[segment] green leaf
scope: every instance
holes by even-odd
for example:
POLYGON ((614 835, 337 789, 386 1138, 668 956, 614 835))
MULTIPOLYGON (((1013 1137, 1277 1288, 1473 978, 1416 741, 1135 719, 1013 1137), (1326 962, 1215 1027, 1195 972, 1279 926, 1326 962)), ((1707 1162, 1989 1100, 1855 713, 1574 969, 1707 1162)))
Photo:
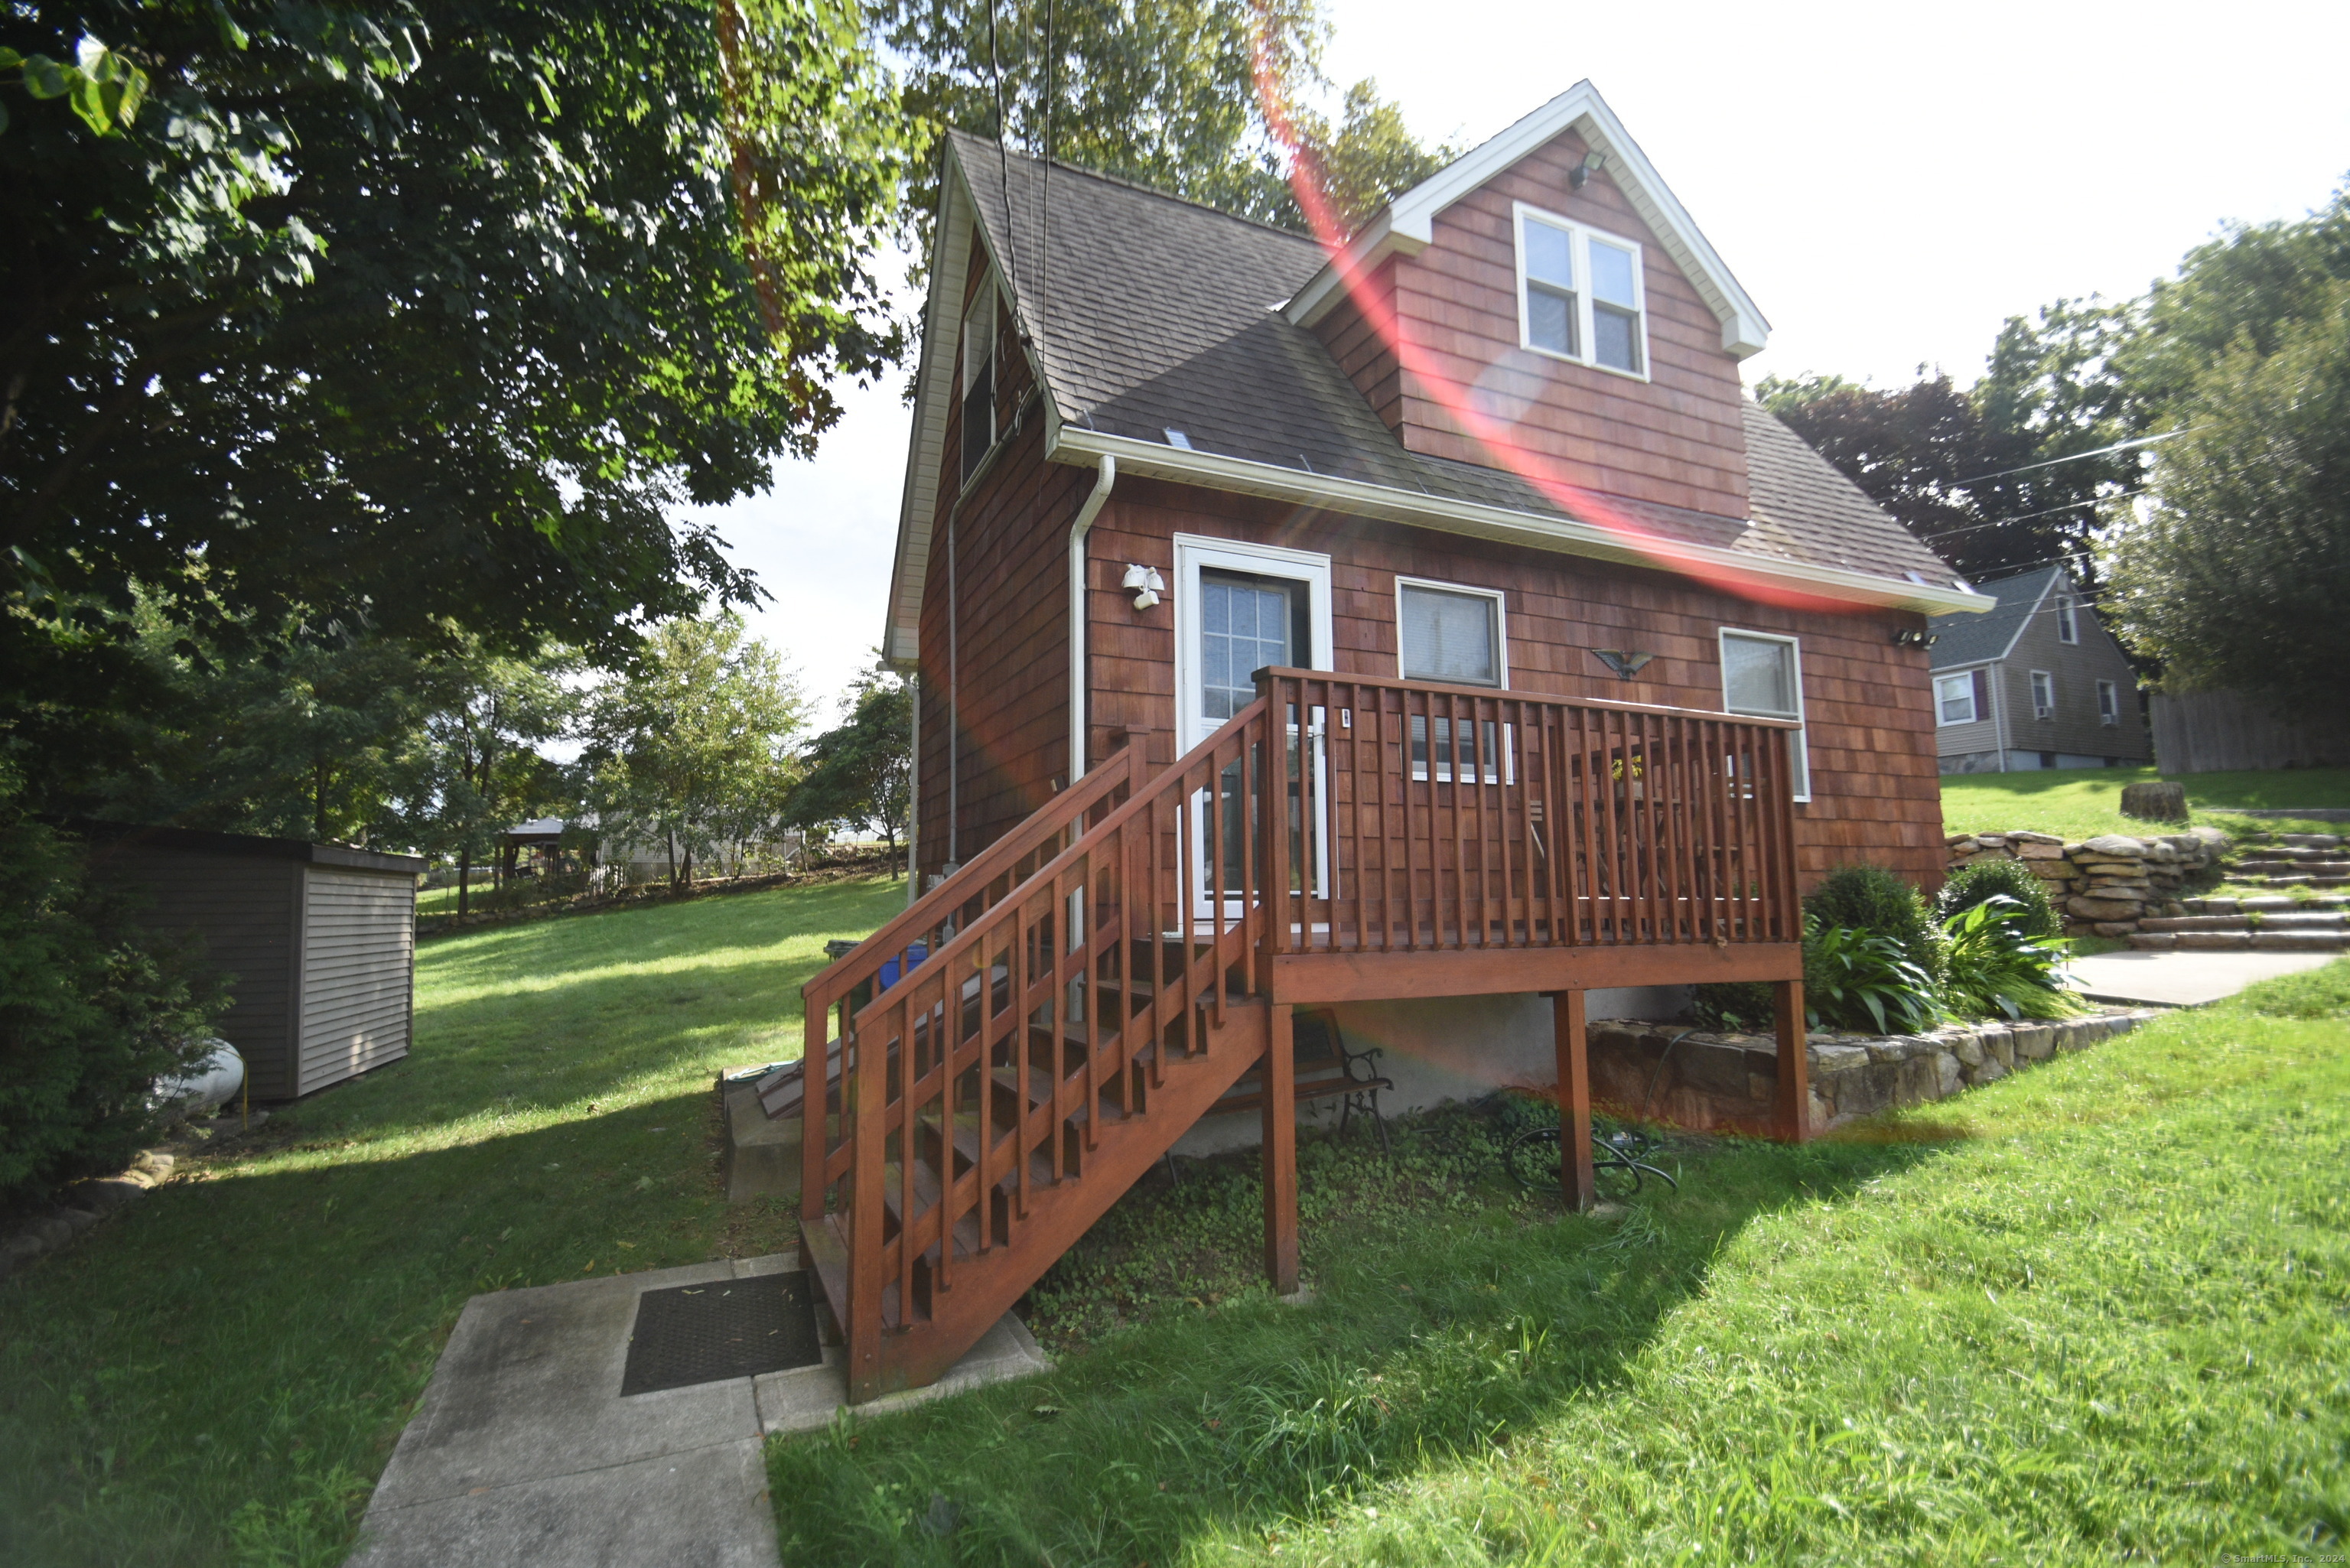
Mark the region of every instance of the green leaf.
POLYGON ((28 93, 36 99, 49 99, 64 97, 74 90, 80 74, 78 70, 40 55, 26 57, 24 62, 24 81, 28 93))
POLYGON ((216 0, 213 9, 224 42, 235 49, 244 50, 249 47, 249 36, 230 15, 225 5, 216 0))

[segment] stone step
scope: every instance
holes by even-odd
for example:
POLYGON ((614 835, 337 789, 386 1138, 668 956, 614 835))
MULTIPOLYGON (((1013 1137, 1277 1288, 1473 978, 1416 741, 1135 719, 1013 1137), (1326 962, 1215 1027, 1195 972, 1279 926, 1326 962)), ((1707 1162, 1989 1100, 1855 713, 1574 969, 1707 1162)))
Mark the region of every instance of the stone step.
POLYGON ((2305 873, 2314 875, 2350 875, 2350 860, 2335 856, 2310 856, 2298 857, 2271 856, 2248 857, 2236 862, 2230 869, 2240 872, 2261 873, 2305 873))
POLYGON ((2288 847, 2323 849, 2340 849, 2348 842, 2343 836, 2283 834, 2276 836, 2275 843, 2288 847))
POLYGON ((2314 952, 2350 952, 2350 930, 2290 931, 2262 929, 2256 931, 2138 931, 2126 938, 2133 948, 2158 950, 2242 950, 2314 952))
POLYGON ((2217 914, 2148 918, 2139 920, 2139 930, 2151 932, 2167 931, 2178 932, 2214 930, 2251 931, 2279 930, 2295 932, 2350 930, 2350 915, 2336 911, 2282 912, 2255 911, 2239 914, 2217 914))
POLYGON ((2229 879, 2250 886, 2269 887, 2283 887, 2301 886, 2314 888, 2350 887, 2350 876, 2324 876, 2306 874, 2231 874, 2229 879))
POLYGON ((2193 898, 2181 901, 2190 915, 2227 915, 2241 912, 2324 912, 2350 909, 2350 895, 2322 895, 2303 898, 2277 895, 2236 898, 2221 897, 2193 898))

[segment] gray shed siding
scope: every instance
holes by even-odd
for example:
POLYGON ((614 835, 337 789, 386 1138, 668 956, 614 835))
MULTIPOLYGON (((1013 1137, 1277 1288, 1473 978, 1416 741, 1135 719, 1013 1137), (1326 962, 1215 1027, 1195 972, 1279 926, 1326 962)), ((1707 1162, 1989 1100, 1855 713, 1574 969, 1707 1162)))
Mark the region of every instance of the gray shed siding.
POLYGON ((302 958, 302 1018, 299 1043, 299 1093, 305 1094, 405 1055, 411 1041, 414 945, 414 877, 313 864, 306 868, 302 958))

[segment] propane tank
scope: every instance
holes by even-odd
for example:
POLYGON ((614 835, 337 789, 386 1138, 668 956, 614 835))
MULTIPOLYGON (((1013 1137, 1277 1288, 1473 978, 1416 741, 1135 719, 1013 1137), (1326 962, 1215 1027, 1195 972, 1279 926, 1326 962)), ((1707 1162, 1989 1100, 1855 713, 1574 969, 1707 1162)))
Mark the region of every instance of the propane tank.
POLYGON ((158 1079, 151 1096, 151 1104, 160 1107, 176 1104, 189 1115, 213 1110, 233 1099, 244 1084, 245 1065, 234 1046, 224 1039, 213 1038, 203 1043, 212 1049, 183 1075, 158 1079))

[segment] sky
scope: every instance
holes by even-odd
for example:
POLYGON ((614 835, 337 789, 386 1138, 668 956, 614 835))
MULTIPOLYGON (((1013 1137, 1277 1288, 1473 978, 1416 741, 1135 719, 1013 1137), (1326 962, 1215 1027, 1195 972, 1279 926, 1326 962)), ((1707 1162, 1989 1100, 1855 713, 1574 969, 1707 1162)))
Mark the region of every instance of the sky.
MULTIPOLYGON (((2350 102, 2340 64, 2350 52, 2350 4, 2064 4, 1544 5, 1491 0, 1327 0, 1335 31, 1325 70, 1340 86, 1370 76, 1423 140, 1472 147, 1585 77, 1596 86, 1773 326, 1770 347, 1744 365, 1747 380, 1818 371, 1898 386, 1927 364, 1971 382, 2003 320, 2064 296, 2134 296, 2227 221, 2293 219, 2321 204, 2350 169, 2350 102)), ((839 389, 846 412, 812 461, 780 463, 771 492, 713 513, 737 559, 756 571, 775 597, 749 618, 755 632, 787 653, 813 695, 837 693, 870 657, 882 626, 909 425, 899 375, 876 389, 839 389)))

